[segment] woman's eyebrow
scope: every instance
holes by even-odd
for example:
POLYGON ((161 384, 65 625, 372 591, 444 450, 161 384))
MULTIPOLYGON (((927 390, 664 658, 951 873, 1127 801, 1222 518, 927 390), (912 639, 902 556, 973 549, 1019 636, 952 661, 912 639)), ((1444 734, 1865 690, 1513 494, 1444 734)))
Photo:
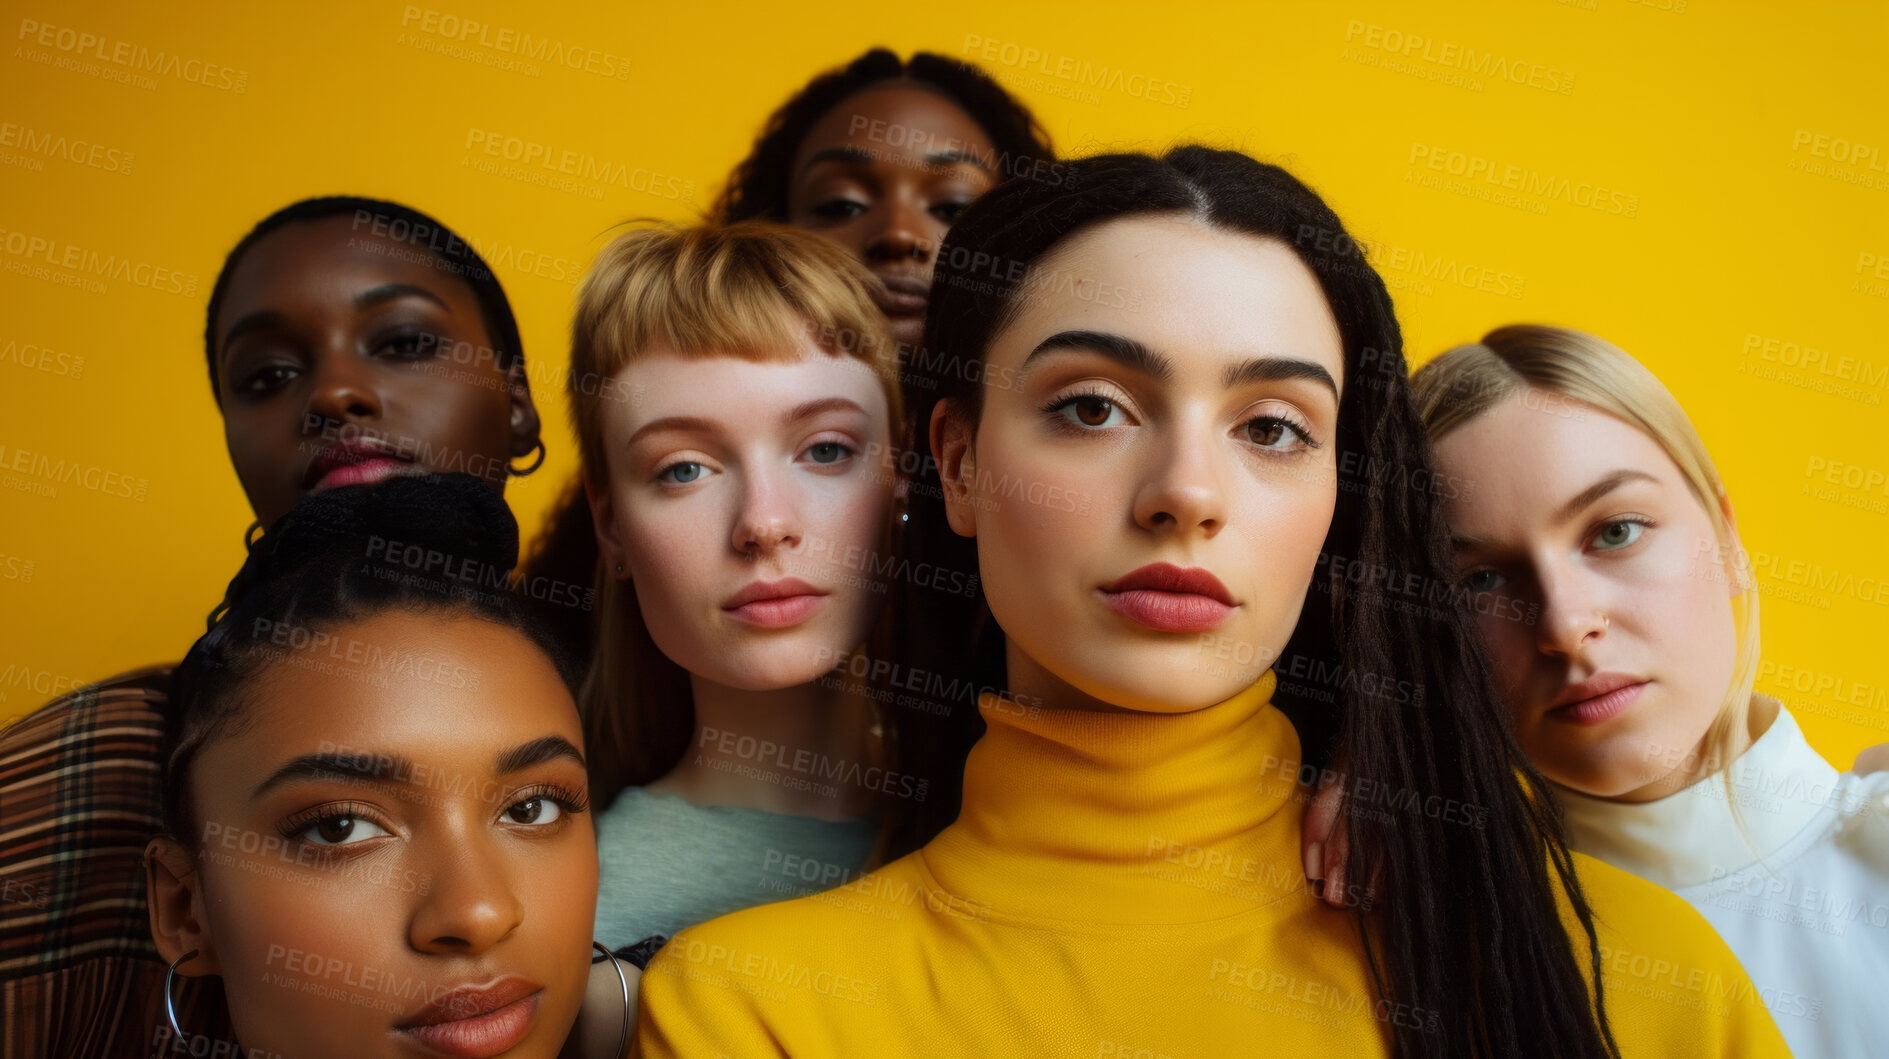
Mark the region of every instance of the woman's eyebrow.
POLYGON ((586 768, 585 758, 575 745, 562 736, 548 735, 533 740, 502 752, 497 756, 494 765, 495 774, 502 776, 561 758, 572 760, 580 768, 586 768))
MULTIPOLYGON (((450 315, 453 310, 434 292, 412 284, 390 283, 370 288, 357 294, 352 301, 353 310, 360 311, 402 297, 419 297, 432 302, 450 315)), ((281 326, 288 320, 286 314, 273 310, 257 310, 246 314, 233 323, 223 335, 221 345, 225 357, 236 339, 249 332, 281 326)))
MULTIPOLYGON (((423 785, 424 776, 436 770, 421 771, 411 760, 402 755, 349 748, 344 752, 320 752, 298 756, 278 768, 255 788, 250 797, 253 801, 276 787, 300 780, 321 780, 352 779, 391 785, 423 785)), ((585 759, 575 745, 562 736, 547 735, 502 751, 494 758, 494 774, 503 776, 553 760, 566 757, 581 768, 586 767, 585 759)))
POLYGON ((783 417, 783 422, 793 423, 832 411, 854 412, 864 416, 869 414, 860 404, 842 395, 810 400, 799 404, 783 417))
POLYGON ((370 288, 357 294, 352 301, 353 308, 359 312, 375 305, 403 297, 418 297, 431 301, 450 314, 451 309, 440 297, 431 291, 415 285, 400 283, 387 283, 370 288))
POLYGON ((1554 516, 1555 522, 1566 522, 1595 501, 1630 481, 1641 480, 1657 484, 1659 480, 1651 474, 1633 469, 1620 469, 1611 472, 1574 496, 1559 508, 1554 516))
POLYGON ((668 431, 680 432, 713 433, 718 429, 718 424, 706 418, 687 416, 667 416, 650 421, 634 431, 624 444, 625 449, 632 448, 646 435, 668 431))
MULTIPOLYGON (((1115 333, 1081 330, 1068 330, 1054 334, 1038 343, 1019 368, 1019 380, 1039 356, 1063 350, 1077 350, 1099 354, 1158 381, 1167 382, 1173 375, 1173 361, 1135 339, 1115 333)), ((1223 385, 1229 389, 1254 382, 1306 379, 1323 384, 1337 397, 1337 382, 1324 367, 1313 362, 1291 357, 1261 356, 1248 358, 1227 368, 1223 374, 1223 385)))
POLYGON ((810 157, 800 170, 803 174, 817 164, 823 162, 841 162, 849 164, 870 164, 873 159, 872 154, 864 148, 849 146, 839 146, 820 150, 810 157))
POLYGON ((284 314, 271 310, 257 310, 246 314, 233 323, 224 334, 221 342, 223 358, 226 362, 231 347, 237 338, 252 331, 264 330, 283 325, 287 319, 284 314))
POLYGON ((415 766, 410 760, 400 755, 350 749, 343 753, 325 751, 298 756, 275 770, 252 791, 251 800, 255 800, 274 788, 300 780, 320 780, 353 779, 392 785, 411 785, 417 783, 415 766))
POLYGON ((1066 330, 1051 335, 1038 343, 1026 357, 1018 371, 1019 382, 1032 370, 1032 364, 1045 356, 1062 351, 1079 351, 1096 353, 1141 374, 1162 382, 1170 380, 1174 372, 1171 359, 1154 351, 1136 339, 1114 333, 1082 330, 1066 330))
POLYGON ((1229 389, 1255 382, 1305 379, 1320 383, 1330 390, 1334 398, 1338 397, 1337 382, 1324 367, 1313 362, 1296 358, 1265 356, 1250 358, 1227 368, 1223 375, 1223 384, 1229 389))
POLYGON ((982 158, 970 150, 947 150, 931 153, 925 156, 924 163, 927 167, 936 168, 959 164, 969 164, 983 171, 988 175, 996 176, 982 158))

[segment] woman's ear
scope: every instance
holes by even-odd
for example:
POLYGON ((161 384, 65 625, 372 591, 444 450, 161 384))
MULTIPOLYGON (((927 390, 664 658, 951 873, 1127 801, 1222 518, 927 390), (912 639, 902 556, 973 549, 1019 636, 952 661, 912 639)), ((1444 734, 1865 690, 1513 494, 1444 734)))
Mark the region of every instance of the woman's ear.
POLYGON ((946 399, 935 404, 929 428, 930 448, 936 459, 943 491, 948 524, 959 536, 976 537, 976 499, 973 486, 976 480, 975 456, 972 450, 973 432, 971 426, 958 411, 953 401, 946 399))
POLYGON ((604 567, 603 576, 622 579, 617 572, 623 569, 626 561, 626 553, 618 540, 615 520, 614 501, 607 484, 599 486, 588 473, 581 473, 582 480, 595 534, 603 557, 604 567))
POLYGON ((220 973, 214 946, 205 926, 200 874, 192 853, 172 838, 154 838, 147 844, 145 855, 148 912, 152 936, 159 954, 167 964, 173 962, 194 950, 198 955, 178 968, 178 973, 186 977, 220 973))
POLYGON ((531 394, 524 362, 521 356, 507 369, 507 380, 510 404, 510 425, 513 438, 511 455, 515 458, 529 456, 541 443, 541 418, 531 394))

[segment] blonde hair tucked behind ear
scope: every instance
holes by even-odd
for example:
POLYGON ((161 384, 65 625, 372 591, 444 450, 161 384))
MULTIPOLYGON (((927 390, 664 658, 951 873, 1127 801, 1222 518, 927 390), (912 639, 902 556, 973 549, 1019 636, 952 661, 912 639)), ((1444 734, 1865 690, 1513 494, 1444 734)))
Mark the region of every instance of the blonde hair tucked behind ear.
POLYGON ((1652 372, 1614 344, 1586 332, 1544 325, 1517 324, 1492 330, 1479 342, 1453 348, 1422 367, 1412 379, 1413 399, 1432 444, 1508 397, 1534 388, 1582 401, 1633 426, 1658 443, 1676 465, 1715 529, 1720 555, 1743 590, 1732 601, 1738 647, 1732 682, 1703 743, 1709 773, 1725 769, 1738 734, 1748 725, 1759 652, 1758 598, 1736 530, 1726 515, 1726 490, 1701 438, 1677 401, 1652 372))
MULTIPOLYGON (((877 280, 852 254, 824 239, 800 230, 761 221, 687 227, 653 224, 620 234, 599 254, 583 284, 573 325, 571 366, 567 389, 586 482, 607 488, 609 473, 603 438, 604 410, 613 401, 634 401, 615 378, 626 366, 655 351, 690 357, 736 356, 755 361, 796 359, 811 346, 831 355, 852 357, 876 377, 887 398, 891 439, 903 436, 898 347, 873 296, 877 280)), ((601 806, 625 786, 646 784, 673 769, 685 751, 695 725, 687 673, 657 649, 642 619, 632 589, 600 568, 594 648, 578 700, 583 715, 594 797, 601 806)))

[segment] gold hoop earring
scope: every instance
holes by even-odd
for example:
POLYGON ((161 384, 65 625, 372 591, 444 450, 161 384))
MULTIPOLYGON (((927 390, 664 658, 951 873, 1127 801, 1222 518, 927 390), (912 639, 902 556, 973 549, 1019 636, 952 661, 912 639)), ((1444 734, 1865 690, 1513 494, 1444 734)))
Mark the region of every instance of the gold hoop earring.
POLYGON ((518 477, 525 477, 537 471, 543 464, 546 454, 546 447, 540 437, 534 441, 534 449, 537 457, 530 465, 521 469, 508 463, 508 471, 511 476, 518 477))

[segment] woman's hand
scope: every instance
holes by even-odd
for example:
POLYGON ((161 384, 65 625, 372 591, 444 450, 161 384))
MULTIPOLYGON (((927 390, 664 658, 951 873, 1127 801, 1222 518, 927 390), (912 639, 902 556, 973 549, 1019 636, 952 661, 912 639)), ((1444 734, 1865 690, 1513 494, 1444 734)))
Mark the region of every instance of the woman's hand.
POLYGON ((1318 791, 1308 805, 1302 825, 1302 851, 1304 871, 1308 882, 1315 884, 1321 898, 1334 908, 1346 908, 1357 903, 1346 899, 1345 870, 1349 852, 1346 832, 1338 823, 1342 805, 1344 785, 1335 774, 1327 773, 1318 791))
POLYGON ((1864 749, 1857 756, 1852 771, 1860 775, 1889 770, 1889 742, 1864 749))

